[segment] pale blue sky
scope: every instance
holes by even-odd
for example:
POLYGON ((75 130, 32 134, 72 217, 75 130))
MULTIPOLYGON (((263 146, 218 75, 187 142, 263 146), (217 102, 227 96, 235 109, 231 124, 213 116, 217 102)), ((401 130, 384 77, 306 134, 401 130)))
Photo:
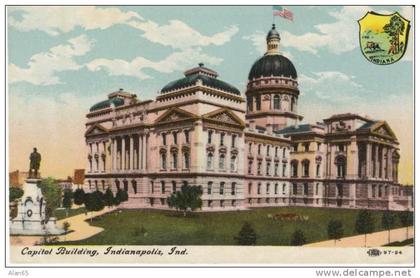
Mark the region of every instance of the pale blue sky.
MULTIPOLYGON (((262 55, 265 48, 265 36, 272 23, 272 6, 253 6, 197 7, 183 6, 161 7, 64 7, 8 8, 9 99, 11 120, 20 123, 16 129, 22 129, 33 121, 45 120, 51 113, 28 119, 12 114, 17 106, 32 109, 31 104, 54 106, 54 114, 74 106, 75 110, 66 111, 79 120, 73 123, 83 129, 84 114, 90 106, 119 88, 135 93, 142 99, 154 98, 157 91, 169 82, 183 76, 183 71, 202 62, 219 73, 219 78, 236 86, 243 93, 246 85, 248 72, 254 61, 262 55)), ((410 46, 402 60, 392 65, 380 66, 371 63, 361 54, 358 39, 358 20, 369 10, 391 13, 397 11, 410 20, 412 16, 411 7, 346 7, 334 6, 310 7, 288 6, 294 14, 294 23, 276 16, 275 22, 282 38, 280 50, 292 60, 297 70, 302 95, 299 101, 299 109, 308 122, 319 121, 333 113, 357 112, 388 120, 400 138, 412 121, 412 59, 412 36, 409 41, 410 46), (402 121, 407 122, 403 127, 397 127, 402 121)), ((411 155, 412 129, 408 138, 401 140, 403 152, 411 155)), ((79 131, 77 137, 67 134, 77 127, 59 131, 63 136, 82 142, 83 138, 79 131)), ((57 129, 57 123, 52 123, 45 128, 57 129)), ((39 135, 32 140, 49 140, 39 135)), ((19 167, 18 160, 12 160, 12 166, 19 167)))

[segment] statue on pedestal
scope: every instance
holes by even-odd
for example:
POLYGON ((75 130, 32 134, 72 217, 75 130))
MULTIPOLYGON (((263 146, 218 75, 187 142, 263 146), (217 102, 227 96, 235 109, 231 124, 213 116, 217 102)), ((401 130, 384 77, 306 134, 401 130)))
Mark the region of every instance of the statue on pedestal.
POLYGON ((30 156, 30 165, 29 174, 29 178, 38 178, 38 172, 40 167, 41 157, 40 153, 37 152, 37 148, 34 148, 33 151, 30 156))

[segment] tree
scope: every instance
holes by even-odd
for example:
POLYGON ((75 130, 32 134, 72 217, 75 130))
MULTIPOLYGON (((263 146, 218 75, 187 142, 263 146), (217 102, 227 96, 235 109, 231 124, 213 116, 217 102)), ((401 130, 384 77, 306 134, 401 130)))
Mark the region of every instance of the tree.
MULTIPOLYGON (((86 210, 91 212, 95 211, 99 211, 103 209, 104 207, 103 193, 97 190, 97 191, 92 192, 87 194, 85 194, 85 206, 86 210)), ((89 219, 92 220, 92 219, 93 218, 89 219)))
POLYGON ((399 214, 400 221, 403 226, 406 227, 406 239, 408 239, 409 235, 408 237, 409 225, 410 227, 413 223, 413 214, 408 210, 405 211, 399 214))
POLYGON ((127 191, 126 191, 122 189, 118 189, 116 195, 114 199, 114 203, 117 207, 121 202, 124 202, 128 200, 128 195, 127 191))
POLYGON ((237 236, 234 237, 234 239, 237 243, 239 245, 255 245, 256 243, 257 236, 256 233, 249 222, 245 222, 242 227, 237 236))
POLYGON ((68 215, 68 213, 72 206, 73 202, 73 191, 70 189, 65 189, 64 191, 62 204, 63 206, 66 210, 66 218, 68 215))
POLYGON ((360 210, 357 216, 357 218, 355 224, 355 231, 359 234, 364 234, 365 236, 365 248, 366 246, 367 238, 367 234, 373 232, 375 225, 375 221, 370 211, 366 210, 360 210))
POLYGON ((9 187, 9 202, 12 202, 16 200, 17 199, 21 198, 23 196, 24 192, 21 188, 15 187, 9 187))
POLYGON ((393 227, 395 223, 395 215, 391 212, 388 210, 387 210, 383 212, 382 217, 382 227, 387 230, 388 230, 388 243, 390 243, 390 232, 393 227))
POLYGON ((391 54, 395 54, 401 51, 402 49, 398 48, 400 47, 399 36, 404 34, 405 26, 404 22, 399 16, 395 15, 393 16, 392 16, 389 23, 385 25, 384 24, 383 30, 392 37, 390 42, 392 43, 390 44, 395 44, 395 51, 396 53, 391 54))
POLYGON ((85 194, 84 190, 81 188, 77 188, 79 189, 76 189, 73 195, 74 201, 74 202, 76 205, 80 205, 84 204, 84 200, 85 194))
POLYGON ((105 205, 109 207, 113 206, 114 204, 114 196, 112 190, 109 188, 108 187, 104 195, 104 205, 105 205))
POLYGON ((54 216, 55 209, 59 207, 60 207, 61 203, 62 192, 61 188, 56 180, 50 177, 47 178, 42 180, 40 184, 41 191, 45 199, 46 203, 46 213, 47 217, 54 216))
POLYGON ((306 244, 307 241, 303 232, 304 231, 302 231, 298 229, 292 234, 291 243, 292 246, 301 246, 305 244, 306 244))
POLYGON ((334 219, 329 221, 327 229, 328 237, 330 239, 334 239, 334 244, 336 244, 336 240, 340 239, 343 236, 344 232, 343 225, 341 221, 339 220, 334 220, 334 219))
POLYGON ((202 207, 202 203, 201 196, 203 192, 201 186, 190 186, 185 184, 181 187, 181 191, 177 191, 171 194, 171 196, 167 198, 168 207, 183 211, 184 216, 188 215, 187 214, 187 210, 189 209, 193 211, 202 207))

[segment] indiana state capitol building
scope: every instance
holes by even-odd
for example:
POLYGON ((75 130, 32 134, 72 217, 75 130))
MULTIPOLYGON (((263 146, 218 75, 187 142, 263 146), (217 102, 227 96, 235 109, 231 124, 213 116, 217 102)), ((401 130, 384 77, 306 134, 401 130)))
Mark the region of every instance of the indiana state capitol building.
POLYGON ((107 99, 92 106, 86 117, 87 172, 85 187, 90 190, 123 189, 129 192, 129 200, 123 206, 133 208, 168 208, 166 198, 184 184, 202 186, 203 211, 244 209, 254 207, 293 206, 363 208, 404 210, 412 207, 412 188, 398 185, 399 143, 390 126, 383 120, 373 120, 351 113, 334 115, 316 124, 299 124, 303 118, 299 113, 299 90, 297 73, 292 62, 279 53, 280 36, 273 25, 267 36, 267 53, 255 62, 249 73, 245 97, 233 86, 218 78, 218 73, 202 65, 185 71, 183 78, 171 82, 162 88, 155 100, 141 100, 134 94, 120 90, 109 94, 107 99))

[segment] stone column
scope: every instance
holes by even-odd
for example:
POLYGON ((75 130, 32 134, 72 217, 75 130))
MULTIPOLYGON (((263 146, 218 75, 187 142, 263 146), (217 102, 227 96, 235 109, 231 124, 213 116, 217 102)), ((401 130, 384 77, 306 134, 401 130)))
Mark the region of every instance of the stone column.
POLYGON ((145 140, 145 152, 144 150, 145 156, 145 170, 149 169, 148 168, 148 160, 147 162, 148 156, 148 147, 149 135, 147 134, 144 136, 146 137, 145 140))
POLYGON ((138 143, 138 169, 142 170, 143 168, 143 162, 142 157, 143 153, 142 146, 142 136, 143 135, 139 134, 138 139, 139 140, 138 143))
POLYGON ((121 164, 121 170, 123 170, 123 172, 126 168, 125 167, 126 158, 125 145, 125 136, 124 136, 120 139, 122 140, 121 157, 120 166, 121 164))
POLYGON ((371 162, 372 150, 372 146, 368 141, 366 144, 366 177, 371 177, 371 162))
POLYGON ((117 170, 117 138, 113 138, 112 141, 112 169, 113 171, 117 170))
POLYGON ((101 154, 102 152, 103 143, 104 142, 100 141, 97 146, 98 162, 98 172, 102 172, 103 170, 103 166, 101 154))
POLYGON ((130 152, 129 156, 130 160, 129 167, 130 170, 134 170, 134 137, 133 139, 134 135, 132 133, 130 136, 130 152))

